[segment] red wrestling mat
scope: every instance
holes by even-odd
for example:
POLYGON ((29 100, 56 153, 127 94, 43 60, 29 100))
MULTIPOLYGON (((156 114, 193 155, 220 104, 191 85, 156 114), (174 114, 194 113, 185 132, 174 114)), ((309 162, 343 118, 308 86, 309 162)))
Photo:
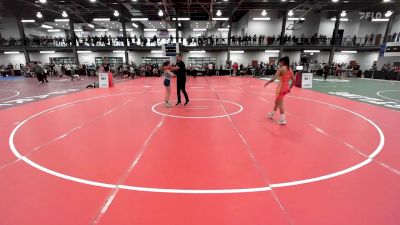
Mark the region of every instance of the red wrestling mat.
POLYGON ((200 77, 189 79, 186 87, 192 102, 186 107, 165 108, 162 103, 164 94, 161 78, 144 78, 118 84, 115 88, 90 90, 57 97, 0 111, 0 198, 0 224, 11 225, 64 225, 96 224, 109 225, 139 224, 148 225, 202 225, 207 224, 230 225, 260 225, 271 224, 326 225, 348 224, 355 225, 376 224, 395 225, 399 224, 400 192, 400 135, 397 130, 400 125, 398 112, 311 91, 295 88, 286 98, 288 126, 280 126, 267 119, 266 113, 273 107, 275 87, 263 88, 264 81, 250 78, 200 77))

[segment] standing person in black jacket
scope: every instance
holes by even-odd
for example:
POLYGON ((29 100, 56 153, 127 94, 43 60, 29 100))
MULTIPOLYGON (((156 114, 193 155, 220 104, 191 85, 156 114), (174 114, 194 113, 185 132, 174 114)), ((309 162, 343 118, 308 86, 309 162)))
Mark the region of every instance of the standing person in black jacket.
POLYGON ((43 76, 43 68, 37 63, 39 62, 34 62, 34 67, 33 65, 32 72, 34 72, 35 73, 37 78, 39 82, 40 83, 44 83, 43 76))
POLYGON ((176 56, 177 61, 176 66, 171 68, 172 71, 175 71, 177 79, 177 97, 178 103, 177 101, 176 105, 180 105, 181 103, 181 90, 184 95, 186 101, 184 105, 186 105, 189 103, 189 99, 188 95, 186 91, 186 69, 185 64, 182 60, 182 56, 179 52, 176 56))

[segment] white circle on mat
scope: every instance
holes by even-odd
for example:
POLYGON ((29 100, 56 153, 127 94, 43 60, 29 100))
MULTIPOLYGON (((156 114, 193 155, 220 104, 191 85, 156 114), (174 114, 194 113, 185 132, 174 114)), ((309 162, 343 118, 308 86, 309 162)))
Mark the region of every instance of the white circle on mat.
POLYGON ((239 107, 239 110, 236 111, 231 113, 221 115, 209 116, 181 116, 162 113, 156 110, 156 107, 164 104, 163 102, 153 105, 152 110, 155 113, 162 116, 177 118, 184 119, 208 119, 221 118, 230 116, 235 115, 243 111, 243 106, 237 103, 225 100, 209 99, 192 99, 189 101, 211 101, 229 103, 235 105, 239 107))
POLYGON ((2 101, 13 98, 20 95, 20 92, 19 91, 11 90, 0 90, 2 92, 11 92, 16 93, 16 94, 9 97, 4 98, 0 99, 0 101, 2 101))
MULTIPOLYGON (((16 157, 31 166, 41 171, 54 176, 71 181, 94 186, 113 189, 116 188, 127 190, 139 191, 144 192, 163 193, 186 194, 226 194, 243 193, 262 192, 269 191, 273 188, 280 188, 316 182, 329 179, 349 173, 361 168, 371 162, 382 150, 385 142, 385 138, 383 133, 379 126, 377 125, 371 120, 362 115, 348 109, 332 104, 316 100, 292 96, 288 96, 291 98, 299 99, 318 103, 333 107, 350 113, 368 122, 376 129, 379 134, 380 139, 379 144, 373 152, 369 155, 367 159, 357 164, 345 169, 332 173, 316 177, 293 181, 271 184, 268 186, 248 188, 224 189, 174 189, 150 187, 145 187, 126 185, 120 185, 94 181, 67 175, 47 168, 37 163, 22 155, 17 149, 14 143, 14 139, 17 132, 21 127, 29 121, 39 116, 66 106, 80 102, 89 101, 94 99, 110 97, 121 95, 133 94, 131 92, 122 94, 94 97, 75 101, 56 106, 40 112, 29 117, 16 126, 9 137, 9 145, 12 152, 16 157)), ((259 93, 273 95, 270 93, 265 93, 261 92, 259 93)))
POLYGON ((378 91, 376 94, 381 97, 386 99, 398 102, 400 102, 400 99, 395 99, 384 96, 382 93, 389 92, 400 92, 400 90, 385 90, 381 91, 378 91))

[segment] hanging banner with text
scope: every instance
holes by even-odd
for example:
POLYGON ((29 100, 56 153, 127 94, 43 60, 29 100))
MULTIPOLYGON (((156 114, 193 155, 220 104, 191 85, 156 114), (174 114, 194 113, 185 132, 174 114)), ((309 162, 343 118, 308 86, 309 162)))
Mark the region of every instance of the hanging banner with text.
POLYGON ((387 43, 386 44, 385 52, 384 56, 387 57, 400 56, 400 42, 389 42, 387 43))
POLYGON ((179 53, 179 44, 164 44, 163 46, 162 44, 162 49, 165 56, 169 56, 173 57, 176 56, 177 53, 179 53))

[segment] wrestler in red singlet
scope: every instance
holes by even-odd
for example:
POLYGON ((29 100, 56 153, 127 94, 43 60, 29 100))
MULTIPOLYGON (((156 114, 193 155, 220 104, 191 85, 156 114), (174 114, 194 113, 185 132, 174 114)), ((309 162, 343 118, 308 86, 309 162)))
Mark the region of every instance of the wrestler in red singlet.
POLYGON ((292 70, 290 69, 280 76, 279 81, 276 92, 276 99, 279 100, 283 100, 284 96, 290 92, 289 82, 294 75, 292 70))
POLYGON ((275 79, 279 78, 279 83, 276 91, 276 95, 275 104, 273 112, 268 113, 268 117, 272 120, 278 108, 280 109, 280 120, 276 122, 281 125, 285 125, 287 123, 285 114, 284 103, 284 96, 289 93, 294 84, 295 79, 294 76, 293 70, 289 68, 289 59, 288 57, 284 57, 280 59, 280 67, 273 78, 264 85, 265 87, 271 83, 274 82, 275 79), (289 85, 289 80, 292 80, 291 85, 289 85))

